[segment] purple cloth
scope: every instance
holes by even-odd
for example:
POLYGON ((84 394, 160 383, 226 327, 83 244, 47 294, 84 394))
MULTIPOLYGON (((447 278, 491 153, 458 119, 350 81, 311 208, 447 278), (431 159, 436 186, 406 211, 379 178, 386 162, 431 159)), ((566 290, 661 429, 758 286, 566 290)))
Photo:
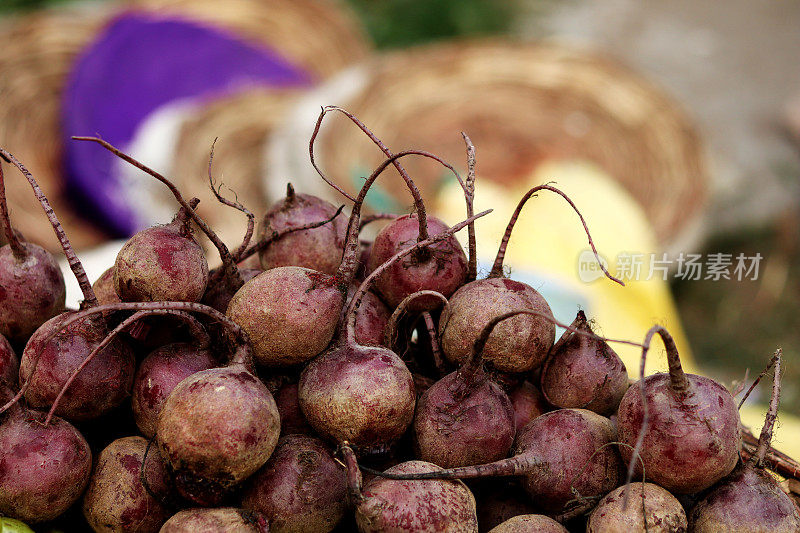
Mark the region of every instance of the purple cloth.
POLYGON ((256 47, 219 30, 188 21, 131 13, 116 18, 79 57, 68 80, 63 103, 63 132, 65 136, 67 181, 70 193, 90 211, 92 217, 108 226, 112 232, 127 236, 136 231, 138 218, 121 193, 119 178, 115 173, 116 158, 97 144, 69 140, 72 135, 98 135, 123 150, 133 138, 138 126, 154 110, 177 99, 206 97, 230 94, 245 86, 262 85, 278 87, 308 85, 311 81, 310 75, 266 47, 256 47))

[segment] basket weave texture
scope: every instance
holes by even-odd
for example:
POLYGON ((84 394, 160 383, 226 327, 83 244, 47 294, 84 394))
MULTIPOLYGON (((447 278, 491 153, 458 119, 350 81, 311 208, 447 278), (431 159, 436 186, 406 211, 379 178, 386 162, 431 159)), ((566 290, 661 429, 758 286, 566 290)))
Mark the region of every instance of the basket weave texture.
MULTIPOLYGON (((75 59, 112 17, 131 9, 182 17, 229 30, 237 36, 278 50, 317 79, 323 79, 352 61, 364 60, 369 49, 366 39, 354 16, 344 6, 332 1, 304 0, 227 0, 223 3, 213 0, 131 0, 127 2, 103 3, 50 9, 5 21, 0 26, 0 140, 0 144, 20 159, 39 181, 76 248, 85 248, 108 238, 67 202, 62 162, 64 149, 60 121, 62 91, 75 59)), ((225 172, 226 176, 238 175, 239 168, 256 169, 254 143, 253 134, 262 142, 277 114, 278 103, 287 101, 284 91, 270 96, 257 88, 250 95, 236 95, 211 102, 209 109, 200 113, 209 120, 192 120, 194 130, 182 129, 189 138, 180 140, 179 146, 198 156, 196 165, 176 163, 178 185, 189 182, 192 190, 207 184, 205 168, 211 138, 221 137, 243 143, 241 150, 228 156, 220 142, 219 164, 233 164, 236 171, 225 172), (231 107, 229 119, 219 118, 228 102, 231 107), (202 146, 187 146, 196 139, 202 146), (196 172, 202 158, 203 172, 196 172)), ((15 177, 7 168, 6 186, 13 223, 30 241, 39 243, 52 250, 61 249, 26 181, 15 177)), ((260 176, 250 169, 242 179, 260 181, 260 176)), ((206 206, 213 204, 209 193, 201 199, 206 206)))
MULTIPOLYGON (((345 105, 394 150, 417 148, 433 152, 464 169, 465 149, 459 131, 467 132, 476 146, 480 178, 507 184, 528 178, 539 162, 549 158, 580 158, 595 162, 617 181, 642 205, 663 244, 671 241, 704 207, 709 182, 703 151, 697 132, 680 107, 657 87, 609 58, 559 45, 484 41, 440 44, 398 52, 371 62, 367 84, 345 105)), ((349 176, 378 165, 383 155, 355 128, 344 119, 331 120, 320 142, 325 167, 332 176, 349 176)), ((408 158, 403 163, 426 196, 444 174, 440 166, 428 160, 408 158)), ((401 180, 388 178, 382 182, 398 197, 409 203, 401 180)))

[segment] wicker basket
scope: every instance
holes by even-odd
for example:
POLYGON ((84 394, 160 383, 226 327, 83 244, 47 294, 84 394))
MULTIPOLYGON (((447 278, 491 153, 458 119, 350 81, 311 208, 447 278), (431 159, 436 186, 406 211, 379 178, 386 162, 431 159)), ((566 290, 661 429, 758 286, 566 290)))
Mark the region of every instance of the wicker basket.
MULTIPOLYGON (((240 37, 271 46, 321 80, 350 62, 364 59, 368 49, 363 33, 349 12, 337 3, 317 0, 231 0, 225 3, 209 0, 133 0, 129 2, 91 4, 47 10, 0 24, 0 141, 0 145, 12 152, 29 167, 44 188, 75 246, 82 249, 107 238, 66 202, 62 164, 63 144, 60 126, 60 107, 62 90, 75 58, 92 40, 111 17, 132 8, 185 17, 227 29, 240 37)), ((197 166, 178 164, 180 182, 197 181, 205 186, 207 173, 194 171, 207 156, 210 145, 206 138, 220 136, 220 169, 224 161, 238 158, 223 153, 228 140, 239 142, 258 131, 263 136, 277 114, 261 115, 261 109, 268 111, 276 106, 260 107, 271 96, 260 94, 233 98, 232 119, 240 121, 235 125, 224 120, 210 120, 207 136, 197 130, 189 135, 203 144, 190 150, 198 156, 197 166), (258 106, 243 113, 244 102, 258 106), (221 126, 225 131, 210 131, 221 126)), ((28 239, 57 250, 59 246, 26 182, 15 178, 7 168, 7 190, 14 223, 28 239)), ((203 115, 216 116, 225 104, 219 100, 203 115)), ((238 153, 252 159, 252 152, 245 148, 238 153)), ((206 124, 194 123, 198 130, 205 128, 206 124)), ((252 169, 253 163, 236 163, 252 169)), ((286 101, 281 94, 274 101, 286 101)))
MULTIPOLYGON (((477 148, 480 178, 507 184, 528 177, 539 162, 549 158, 576 158, 592 160, 622 184, 643 207, 663 244, 674 242, 697 217, 705 202, 708 179, 703 150, 694 127, 676 103, 651 83, 607 58, 557 45, 538 45, 492 41, 442 44, 395 53, 369 63, 360 78, 364 80, 355 94, 325 102, 344 106, 362 120, 393 150, 416 148, 432 151, 464 169, 465 149, 458 131, 467 131, 477 148)), ((319 157, 330 176, 353 178, 381 162, 382 155, 348 120, 331 118, 319 140, 319 157)), ((442 168, 428 160, 409 158, 403 163, 427 196, 443 176, 442 168)), ((401 179, 387 179, 382 182, 405 206, 409 201, 401 179)), ((352 190, 358 181, 344 182, 352 190)))

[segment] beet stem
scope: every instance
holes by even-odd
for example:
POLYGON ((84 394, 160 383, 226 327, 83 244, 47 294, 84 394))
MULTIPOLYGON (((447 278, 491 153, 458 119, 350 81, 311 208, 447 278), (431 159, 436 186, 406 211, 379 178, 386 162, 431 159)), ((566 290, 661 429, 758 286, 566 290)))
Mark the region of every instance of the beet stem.
POLYGON ((175 185, 165 177, 121 151, 103 139, 96 137, 73 136, 72 140, 96 142, 112 153, 123 160, 153 177, 167 186, 179 204, 186 209, 191 218, 206 235, 218 250, 228 280, 238 287, 243 286, 243 280, 234 260, 227 247, 202 218, 191 208, 175 185))
POLYGON ((164 309, 155 310, 139 311, 124 320, 116 327, 96 346, 73 372, 62 387, 50 408, 43 424, 47 426, 51 420, 62 398, 78 375, 96 356, 99 352, 114 340, 123 331, 143 317, 150 315, 177 315, 187 323, 194 333, 202 332, 200 339, 200 344, 199 348, 207 348, 210 343, 209 337, 198 321, 183 311, 179 311, 164 309))
POLYGON ((384 478, 396 480, 464 479, 484 477, 515 476, 528 474, 535 468, 539 467, 542 463, 536 459, 531 458, 527 455, 518 455, 486 464, 453 468, 428 472, 401 474, 389 473, 360 466, 362 471, 384 478))
MULTIPOLYGON (((738 404, 737 409, 740 409, 754 389, 763 378, 775 364, 778 357, 778 352, 776 351, 766 366, 753 382, 738 404)), ((745 380, 746 382, 746 375, 745 380)))
POLYGON ((584 229, 593 252, 602 271, 611 280, 624 287, 624 282, 610 274, 601 260, 589 231, 588 226, 583 216, 574 203, 564 192, 548 184, 544 184, 535 187, 529 190, 523 197, 518 204, 510 220, 502 240, 492 269, 488 277, 491 278, 503 277, 503 263, 506 250, 514 227, 527 200, 537 192, 541 190, 548 190, 557 194, 567 201, 579 217, 584 229))
POLYGON ((19 263, 27 257, 28 253, 15 233, 13 229, 10 221, 5 190, 4 177, 2 163, 0 161, 0 219, 6 239, 12 251, 14 257, 19 263))
MULTIPOLYGON (((475 148, 470 138, 465 132, 461 132, 467 149, 468 173, 464 188, 467 213, 467 217, 471 217, 474 213, 474 196, 476 176, 476 157, 475 148)), ((474 223, 468 227, 468 241, 469 261, 465 284, 476 280, 477 276, 477 249, 474 223)))
POLYGON ((767 451, 770 447, 775 422, 777 418, 780 399, 782 350, 780 348, 775 352, 774 359, 774 378, 772 395, 768 412, 767 411, 765 422, 760 435, 756 452, 751 459, 752 463, 758 468, 764 468, 764 462, 767 451))
POLYGON ((436 369, 440 377, 443 377, 447 372, 439 341, 437 328, 429 311, 426 311, 422 313, 430 341, 433 361, 436 369))
POLYGON ((43 191, 27 168, 11 154, 0 147, 0 157, 17 167, 29 182, 46 215, 52 226, 55 234, 61 245, 70 267, 78 282, 84 298, 80 308, 90 308, 99 304, 82 264, 75 253, 65 232, 60 222, 43 191))
MULTIPOLYGON (((452 235, 466 226, 473 220, 489 214, 492 210, 491 209, 482 212, 453 226, 444 232, 423 241, 419 241, 412 246, 400 251, 374 270, 361 284, 355 294, 352 300, 346 316, 347 324, 346 332, 347 344, 350 346, 356 346, 355 335, 356 309, 358 309, 365 294, 375 279, 393 264, 408 255, 413 253, 422 248, 448 238, 452 235)), ((405 155, 404 153, 394 155, 393 158, 405 155)), ((354 206, 354 212, 358 206, 358 202, 354 206)), ((358 199, 362 199, 360 194, 358 199)), ((367 187, 370 182, 364 186, 367 187)), ((350 240, 347 245, 350 246, 350 240)), ((382 166, 385 168, 386 164, 382 166)))
MULTIPOLYGON (((310 140, 309 147, 310 158, 313 166, 323 180, 351 200, 356 200, 346 193, 340 188, 332 183, 324 174, 315 162, 313 150, 316 138, 318 135, 322 122, 326 114, 330 111, 337 111, 343 114, 348 118, 377 145, 386 157, 390 158, 394 155, 373 132, 356 117, 344 109, 337 106, 327 106, 322 108, 310 140)), ((419 190, 411 179, 407 172, 396 159, 391 162, 406 182, 411 192, 419 219, 419 233, 418 242, 429 238, 428 232, 426 211, 419 190)))
POLYGON ((386 343, 390 348, 394 345, 398 338, 398 329, 400 320, 405 313, 408 306, 416 299, 423 296, 430 296, 435 297, 441 300, 446 308, 448 301, 444 295, 436 291, 430 290, 423 290, 411 294, 406 297, 400 302, 391 315, 386 327, 384 337, 386 343))
POLYGON ((355 454, 347 441, 340 444, 339 449, 343 457, 347 474, 347 479, 348 495, 351 505, 355 506, 364 499, 362 492, 362 478, 355 454))
MULTIPOLYGON (((348 225, 345 248, 343 252, 341 265, 337 271, 336 276, 345 286, 349 286, 355 276, 360 258, 360 244, 358 235, 362 205, 369 189, 380 174, 391 164, 398 159, 411 155, 416 155, 431 158, 449 167, 455 172, 454 168, 435 155, 421 150, 408 150, 392 155, 381 163, 365 181, 360 192, 354 203, 348 225)), ((416 254, 424 247, 414 248, 416 254)), ((486 210, 483 214, 489 213, 486 210)), ((423 241, 418 240, 418 244, 423 241)))
POLYGON ((222 182, 216 186, 212 171, 215 145, 218 140, 215 138, 211 147, 208 164, 208 177, 211 190, 217 200, 224 205, 234 208, 245 214, 248 220, 245 235, 241 244, 232 254, 234 263, 238 263, 241 259, 241 255, 248 247, 254 233, 255 221, 254 223, 255 216, 253 212, 248 209, 238 201, 238 193, 229 188, 234 195, 234 201, 228 200, 221 195, 222 182))
POLYGON ((394 220, 398 218, 398 214, 388 213, 375 213, 373 214, 367 215, 361 218, 359 227, 359 231, 363 230, 365 226, 375 221, 382 220, 394 220))

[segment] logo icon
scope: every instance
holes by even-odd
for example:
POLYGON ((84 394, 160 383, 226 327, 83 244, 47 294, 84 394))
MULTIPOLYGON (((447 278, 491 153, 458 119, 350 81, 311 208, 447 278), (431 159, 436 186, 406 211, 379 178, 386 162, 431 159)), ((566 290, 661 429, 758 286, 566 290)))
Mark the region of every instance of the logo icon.
MULTIPOLYGON (((586 249, 581 252, 578 257, 578 278, 585 283, 590 283, 605 276, 598 261, 591 249, 586 249)), ((603 266, 608 270, 608 261, 600 254, 598 255, 603 266)))

